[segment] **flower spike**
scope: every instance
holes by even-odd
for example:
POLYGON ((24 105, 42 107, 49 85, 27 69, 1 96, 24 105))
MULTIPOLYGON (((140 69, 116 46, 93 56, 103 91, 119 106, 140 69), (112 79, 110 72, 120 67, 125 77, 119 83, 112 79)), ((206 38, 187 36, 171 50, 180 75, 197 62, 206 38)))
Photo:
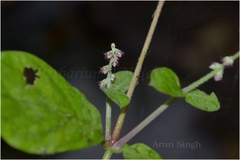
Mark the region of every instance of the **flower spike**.
POLYGON ((118 66, 119 62, 118 63, 119 58, 123 56, 124 54, 124 52, 116 48, 115 44, 113 42, 111 45, 111 50, 107 52, 104 53, 104 58, 108 60, 109 60, 109 64, 104 66, 100 68, 100 73, 105 74, 107 74, 107 78, 106 78, 98 83, 99 86, 102 87, 110 87, 112 82, 116 79, 115 75, 113 74, 112 73, 112 67, 114 67, 118 66))

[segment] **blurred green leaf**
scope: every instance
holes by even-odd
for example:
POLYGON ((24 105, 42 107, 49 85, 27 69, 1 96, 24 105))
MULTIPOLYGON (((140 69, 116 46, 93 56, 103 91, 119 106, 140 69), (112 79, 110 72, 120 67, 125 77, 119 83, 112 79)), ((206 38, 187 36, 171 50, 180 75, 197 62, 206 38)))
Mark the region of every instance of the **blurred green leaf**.
POLYGON ((187 93, 185 98, 186 102, 199 109, 202 110, 210 112, 216 111, 220 108, 220 104, 216 95, 214 94, 216 93, 210 93, 212 94, 208 95, 205 93, 197 89, 191 92, 187 93))
POLYGON ((160 155, 155 151, 146 145, 142 143, 137 143, 130 146, 127 144, 124 145, 123 150, 123 155, 124 159, 162 159, 160 155))
POLYGON ((130 71, 120 71, 114 74, 116 77, 116 79, 112 84, 111 88, 119 90, 123 92, 124 92, 128 91, 133 75, 134 74, 130 71))
POLYGON ((14 51, 1 52, 2 76, 1 82, 2 86, 1 95, 2 102, 1 109, 1 136, 9 145, 22 151, 34 154, 50 154, 80 149, 93 146, 101 143, 105 139, 102 135, 102 126, 99 112, 87 99, 85 95, 72 86, 58 73, 42 60, 26 52, 14 51))
POLYGON ((112 84, 110 88, 100 87, 101 90, 114 102, 118 105, 118 106, 123 107, 127 106, 130 102, 130 99, 127 97, 125 92, 127 92, 129 88, 133 75, 134 74, 130 71, 120 71, 114 74, 116 77, 116 78, 112 84))
POLYGON ((127 106, 129 104, 130 100, 126 95, 125 93, 120 90, 111 88, 108 88, 100 87, 101 90, 114 102, 118 105, 121 107, 119 108, 127 106))
POLYGON ((180 89, 180 84, 179 80, 177 76, 173 71, 168 68, 162 67, 164 68, 159 68, 155 69, 151 72, 150 79, 150 83, 149 85, 153 87, 160 92, 161 92, 168 95, 175 97, 184 97, 184 92, 183 94, 181 87, 180 89))

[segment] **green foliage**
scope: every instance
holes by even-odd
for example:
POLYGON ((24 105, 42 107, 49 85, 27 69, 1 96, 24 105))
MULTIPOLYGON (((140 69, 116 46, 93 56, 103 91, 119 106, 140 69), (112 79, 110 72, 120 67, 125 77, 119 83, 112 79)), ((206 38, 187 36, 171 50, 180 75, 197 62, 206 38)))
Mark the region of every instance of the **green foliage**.
POLYGON ((217 97, 216 97, 215 93, 210 93, 212 94, 208 95, 205 93, 197 89, 191 92, 187 93, 185 98, 186 102, 187 102, 193 106, 201 110, 207 111, 210 112, 216 111, 220 108, 220 104, 217 97))
POLYGON ((120 106, 120 108, 127 106, 129 104, 130 100, 126 95, 125 93, 120 90, 112 88, 110 88, 100 87, 101 90, 114 102, 119 106, 120 106))
POLYGON ((112 84, 112 88, 120 90, 120 91, 124 92, 128 91, 133 75, 134 74, 130 71, 120 71, 116 73, 115 72, 116 79, 112 84))
POLYGON ((151 73, 150 78, 150 83, 149 85, 153 87, 158 91, 171 96, 176 97, 184 97, 184 94, 181 88, 180 89, 180 84, 179 80, 177 76, 172 70, 168 68, 163 67, 161 68, 154 69, 151 73))
POLYGON ((133 74, 132 72, 128 71, 120 71, 116 73, 115 72, 116 79, 112 84, 110 88, 100 87, 101 90, 114 102, 121 107, 124 107, 128 105, 130 101, 130 100, 126 95, 125 93, 128 89, 130 85, 133 74))
POLYGON ((123 157, 126 159, 162 159, 160 155, 155 151, 146 145, 142 143, 137 143, 130 146, 127 144, 124 145, 123 150, 123 157))
POLYGON ((103 141, 101 119, 98 111, 87 99, 85 95, 72 86, 58 73, 42 60, 26 52, 14 51, 1 52, 2 73, 2 77, 1 81, 2 85, 1 96, 2 96, 1 115, 2 116, 1 123, 2 130, 1 135, 6 142, 13 147, 26 152, 34 154, 49 154, 80 149, 96 145, 103 141))

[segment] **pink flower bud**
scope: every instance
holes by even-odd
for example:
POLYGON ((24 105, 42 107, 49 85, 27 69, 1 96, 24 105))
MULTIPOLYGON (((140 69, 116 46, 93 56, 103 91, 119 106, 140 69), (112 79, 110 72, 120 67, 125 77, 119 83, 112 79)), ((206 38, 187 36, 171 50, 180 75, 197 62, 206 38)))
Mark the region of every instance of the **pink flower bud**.
POLYGON ((99 81, 98 83, 99 87, 106 87, 107 83, 103 80, 104 81, 99 81))
POLYGON ((115 67, 119 65, 117 64, 119 64, 117 60, 112 62, 112 66, 115 67))
POLYGON ((123 52, 120 50, 116 53, 117 57, 122 57, 124 54, 124 52, 123 52))

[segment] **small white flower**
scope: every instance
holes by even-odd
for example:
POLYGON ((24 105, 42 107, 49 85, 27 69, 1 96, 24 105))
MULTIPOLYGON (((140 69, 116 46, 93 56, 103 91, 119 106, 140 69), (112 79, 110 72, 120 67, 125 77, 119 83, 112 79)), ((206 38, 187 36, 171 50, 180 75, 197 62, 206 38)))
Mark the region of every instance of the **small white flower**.
POLYGON ((217 81, 221 81, 223 77, 223 70, 221 70, 221 71, 216 74, 215 73, 214 80, 217 81))
POLYGON ((113 74, 112 73, 110 78, 112 82, 113 81, 116 79, 116 76, 113 74))
POLYGON ((109 65, 105 65, 107 66, 103 66, 100 70, 100 73, 106 74, 111 71, 110 70, 110 69, 109 65))
POLYGON ((118 60, 117 62, 116 60, 112 62, 112 66, 114 67, 118 65, 118 60))
POLYGON ((212 64, 208 67, 211 69, 216 69, 222 66, 222 64, 216 62, 212 62, 212 64))
POLYGON ((104 80, 98 82, 98 85, 101 87, 106 87, 107 83, 105 78, 104 80))
POLYGON ((114 52, 110 51, 109 51, 105 53, 104 52, 105 59, 109 60, 110 59, 114 58, 115 56, 114 52))
POLYGON ((223 58, 222 57, 221 61, 223 65, 228 67, 232 66, 234 62, 232 58, 228 56, 227 56, 223 58))
POLYGON ((114 50, 116 49, 115 46, 116 48, 115 43, 112 43, 111 45, 111 49, 114 50))
MULTIPOLYGON (((223 69, 221 70, 215 74, 214 79, 215 81, 219 81, 222 80, 223 74, 223 69)), ((215 62, 213 62, 209 67, 209 68, 214 70, 219 68, 223 66, 222 64, 215 62)))

